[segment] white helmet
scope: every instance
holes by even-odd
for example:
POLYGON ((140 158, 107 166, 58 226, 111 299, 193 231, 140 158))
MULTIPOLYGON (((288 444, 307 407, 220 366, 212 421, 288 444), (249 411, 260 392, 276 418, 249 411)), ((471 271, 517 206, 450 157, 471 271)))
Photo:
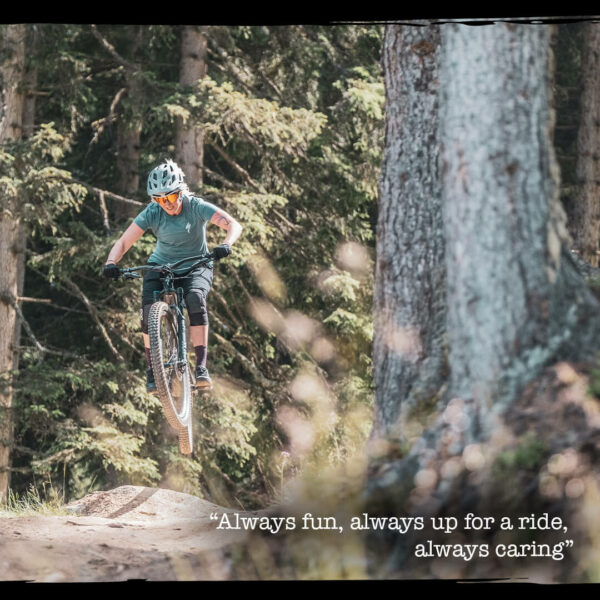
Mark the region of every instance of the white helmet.
POLYGON ((153 169, 148 176, 147 187, 147 193, 151 196, 165 196, 173 192, 180 191, 185 186, 184 181, 184 174, 177 164, 170 159, 166 159, 166 161, 153 169))

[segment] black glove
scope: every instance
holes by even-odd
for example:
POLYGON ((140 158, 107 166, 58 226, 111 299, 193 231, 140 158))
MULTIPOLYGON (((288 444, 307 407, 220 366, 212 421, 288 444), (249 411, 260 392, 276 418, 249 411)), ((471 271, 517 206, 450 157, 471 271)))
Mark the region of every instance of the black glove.
POLYGON ((231 254, 231 248, 229 244, 225 243, 214 248, 213 253, 216 259, 221 259, 231 254))
POLYGON ((104 277, 118 279, 120 275, 120 270, 116 265, 112 263, 109 263, 104 265, 103 273, 104 277))

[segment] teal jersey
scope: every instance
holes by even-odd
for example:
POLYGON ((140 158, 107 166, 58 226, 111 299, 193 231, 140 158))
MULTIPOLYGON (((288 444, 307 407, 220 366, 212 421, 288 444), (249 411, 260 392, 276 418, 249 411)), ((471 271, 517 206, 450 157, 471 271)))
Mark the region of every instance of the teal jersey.
MULTIPOLYGON (((174 263, 188 257, 209 254, 206 239, 206 226, 214 214, 218 210, 216 206, 201 199, 184 193, 182 201, 182 211, 177 215, 168 215, 157 202, 152 202, 134 219, 134 223, 145 231, 151 228, 157 239, 157 244, 148 261, 160 264, 174 263)), ((181 264, 177 269, 184 269, 193 263, 192 262, 181 264)))

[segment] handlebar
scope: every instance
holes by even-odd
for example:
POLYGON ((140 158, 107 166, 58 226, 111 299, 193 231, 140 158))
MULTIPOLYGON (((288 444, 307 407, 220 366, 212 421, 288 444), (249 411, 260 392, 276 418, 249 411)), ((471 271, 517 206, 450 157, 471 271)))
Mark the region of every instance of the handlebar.
POLYGON ((130 279, 141 278, 142 276, 136 273, 139 271, 153 271, 175 275, 177 278, 186 277, 192 270, 201 265, 211 261, 218 260, 212 252, 208 255, 201 255, 182 259, 172 264, 158 265, 145 265, 123 269, 119 269, 121 278, 130 279), (175 273, 174 270, 177 266, 189 261, 191 260, 197 260, 187 270, 181 273, 175 273))

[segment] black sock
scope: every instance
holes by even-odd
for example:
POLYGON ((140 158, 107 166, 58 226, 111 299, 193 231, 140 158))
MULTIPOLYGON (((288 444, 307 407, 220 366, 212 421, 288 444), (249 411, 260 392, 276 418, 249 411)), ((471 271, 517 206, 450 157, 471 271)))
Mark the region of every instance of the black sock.
POLYGON ((207 347, 202 345, 194 347, 196 358, 196 366, 200 365, 206 368, 207 352, 207 347))
POLYGON ((152 365, 151 361, 151 357, 150 348, 145 347, 145 354, 147 361, 149 369, 152 365))

